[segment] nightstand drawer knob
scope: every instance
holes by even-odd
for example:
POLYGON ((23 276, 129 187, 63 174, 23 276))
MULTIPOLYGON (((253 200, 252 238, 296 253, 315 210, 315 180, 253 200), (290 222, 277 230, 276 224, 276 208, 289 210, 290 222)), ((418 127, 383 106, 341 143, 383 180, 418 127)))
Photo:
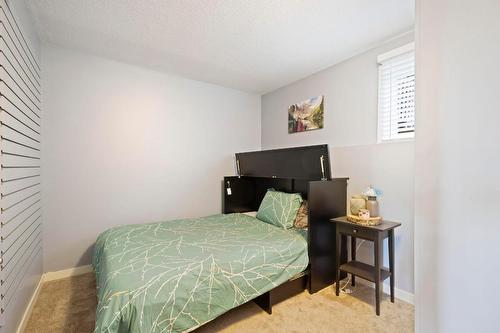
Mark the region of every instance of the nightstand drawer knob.
POLYGON ((353 229, 353 233, 357 233, 359 231, 357 229, 353 229))

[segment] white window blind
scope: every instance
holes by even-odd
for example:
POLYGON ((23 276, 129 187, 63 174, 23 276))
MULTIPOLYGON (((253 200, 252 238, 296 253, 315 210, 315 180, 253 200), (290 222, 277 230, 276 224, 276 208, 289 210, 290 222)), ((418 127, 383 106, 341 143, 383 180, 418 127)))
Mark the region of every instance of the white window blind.
POLYGON ((415 129, 415 62, 414 47, 412 43, 382 55, 378 56, 379 68, 379 94, 378 117, 378 142, 383 142, 402 139, 409 139, 414 137, 415 129))

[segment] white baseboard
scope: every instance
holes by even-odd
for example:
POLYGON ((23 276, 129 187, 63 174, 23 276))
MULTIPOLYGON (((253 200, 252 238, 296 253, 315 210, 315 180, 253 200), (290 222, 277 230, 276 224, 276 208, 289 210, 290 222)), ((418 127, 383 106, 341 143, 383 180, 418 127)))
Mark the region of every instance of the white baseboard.
POLYGON ((43 276, 42 274, 38 283, 28 304, 19 324, 16 333, 20 333, 24 332, 25 329, 32 312, 32 311, 40 293, 43 281, 43 276))
POLYGON ((91 265, 85 265, 64 270, 52 272, 48 272, 43 275, 43 282, 61 279, 79 275, 91 272, 93 271, 93 269, 91 265))
MULTIPOLYGON (((395 292, 394 296, 398 299, 410 304, 414 305, 414 294, 408 292, 397 288, 395 288, 395 292)), ((368 286, 372 288, 376 288, 375 287, 374 283, 365 280, 360 278, 358 278, 357 280, 356 278, 356 283, 360 283, 364 285, 368 286)), ((383 284, 383 292, 386 294, 390 295, 390 285, 386 284, 383 284)))
POLYGON ((39 281, 37 286, 28 304, 21 320, 18 326, 17 333, 22 333, 25 329, 31 314, 34 306, 38 298, 42 286, 44 282, 56 280, 88 273, 93 271, 92 265, 85 265, 64 270, 53 272, 49 272, 42 274, 39 281))

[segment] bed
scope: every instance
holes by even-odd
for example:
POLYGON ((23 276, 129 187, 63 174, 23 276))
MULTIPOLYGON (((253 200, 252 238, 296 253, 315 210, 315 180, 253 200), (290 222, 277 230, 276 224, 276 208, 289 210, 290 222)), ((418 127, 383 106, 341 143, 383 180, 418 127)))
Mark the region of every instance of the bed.
POLYGON ((234 213, 216 215, 208 217, 115 227, 106 231, 99 236, 95 246, 92 265, 95 271, 98 291, 98 304, 96 316, 96 332, 189 332, 227 311, 251 300, 279 286, 305 270, 308 265, 308 250, 307 235, 302 231, 281 229, 244 214, 234 213))
POLYGON ((347 178, 332 178, 327 145, 312 146, 242 153, 236 153, 237 176, 224 177, 222 184, 222 214, 199 218, 115 227, 102 233, 96 241, 92 262, 96 275, 98 298, 95 332, 188 332, 194 330, 229 310, 252 300, 271 315, 273 305, 306 290, 314 293, 332 284, 336 277, 336 246, 341 246, 341 264, 347 261, 346 239, 339 244, 335 237, 335 225, 329 222, 330 218, 346 215, 347 178), (258 210, 269 189, 287 193, 307 201, 308 231, 278 227, 242 213, 258 210))

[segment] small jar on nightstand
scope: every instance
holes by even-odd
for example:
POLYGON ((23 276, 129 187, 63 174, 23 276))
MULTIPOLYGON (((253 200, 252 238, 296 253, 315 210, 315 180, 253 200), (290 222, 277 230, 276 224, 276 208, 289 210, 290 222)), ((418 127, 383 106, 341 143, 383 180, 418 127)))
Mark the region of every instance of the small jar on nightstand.
POLYGON ((370 214, 370 217, 377 217, 380 215, 379 208, 379 204, 376 196, 368 196, 367 199, 366 203, 366 207, 368 210, 370 214))

